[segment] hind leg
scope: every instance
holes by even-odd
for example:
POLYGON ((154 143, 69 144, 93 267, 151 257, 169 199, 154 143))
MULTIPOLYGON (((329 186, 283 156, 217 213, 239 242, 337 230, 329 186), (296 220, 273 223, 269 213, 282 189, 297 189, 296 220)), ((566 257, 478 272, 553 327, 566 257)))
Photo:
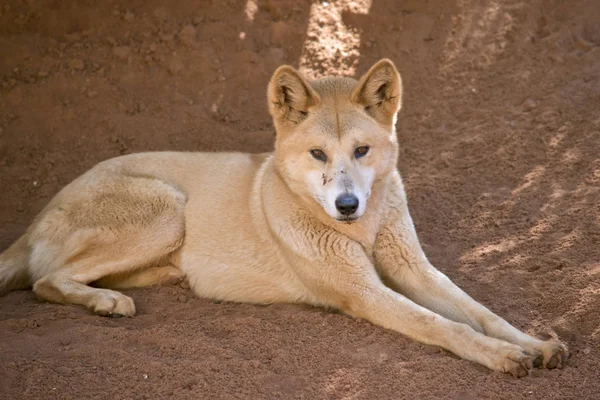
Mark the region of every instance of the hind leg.
POLYGON ((38 280, 34 286, 34 291, 38 297, 47 301, 56 303, 82 305, 99 315, 104 316, 122 317, 123 316, 134 316, 136 309, 132 299, 116 291, 105 289, 97 289, 75 281, 66 276, 54 275, 50 275, 38 280))
MULTIPOLYGON (((103 274, 107 271, 122 271, 117 276, 133 270, 129 277, 122 281, 116 281, 116 285, 109 287, 118 288, 136 287, 135 283, 142 283, 142 280, 150 284, 150 278, 167 277, 169 271, 163 271, 164 267, 154 267, 137 270, 133 268, 145 260, 134 255, 128 257, 123 254, 123 258, 116 260, 111 260, 108 256, 112 254, 120 254, 103 248, 96 255, 73 264, 68 264, 55 273, 47 275, 36 282, 33 287, 34 293, 41 299, 55 303, 83 305, 101 316, 133 316, 135 312, 135 306, 132 299, 116 291, 103 288, 96 288, 86 285, 93 282, 98 275, 103 274)), ((99 282, 112 277, 114 274, 96 280, 99 282)), ((148 257, 148 254, 144 254, 144 258, 148 257)))
POLYGON ((151 267, 137 271, 132 274, 125 276, 107 276, 94 283, 99 287, 115 289, 137 288, 158 285, 174 285, 179 283, 186 277, 180 269, 172 265, 166 265, 164 266, 157 266, 151 267))
POLYGON ((84 305, 99 315, 128 316, 135 314, 135 306, 130 298, 116 291, 88 286, 92 282, 101 281, 103 277, 132 275, 166 258, 182 244, 184 235, 184 215, 185 195, 172 186, 156 179, 118 176, 95 182, 93 187, 76 187, 77 198, 54 199, 52 206, 44 213, 32 231, 30 267, 35 282, 33 290, 41 299, 58 303, 84 305))

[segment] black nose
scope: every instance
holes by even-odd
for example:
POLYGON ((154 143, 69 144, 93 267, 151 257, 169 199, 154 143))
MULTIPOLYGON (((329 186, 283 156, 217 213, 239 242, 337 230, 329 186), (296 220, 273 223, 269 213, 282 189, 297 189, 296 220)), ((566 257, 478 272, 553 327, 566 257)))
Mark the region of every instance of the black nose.
POLYGON ((353 194, 343 194, 338 196, 335 202, 336 207, 339 212, 343 215, 348 216, 352 214, 357 210, 359 205, 359 201, 357 197, 353 194))

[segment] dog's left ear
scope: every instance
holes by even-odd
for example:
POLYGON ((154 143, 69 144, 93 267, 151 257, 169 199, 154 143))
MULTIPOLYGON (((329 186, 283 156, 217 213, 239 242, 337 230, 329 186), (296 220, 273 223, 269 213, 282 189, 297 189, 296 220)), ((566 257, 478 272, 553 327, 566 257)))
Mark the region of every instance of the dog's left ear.
POLYGON ((393 62, 388 59, 382 59, 372 66, 366 74, 362 76, 352 94, 351 100, 356 103, 361 104, 365 109, 375 120, 384 125, 394 125, 397 112, 401 109, 402 93, 402 83, 401 78, 393 62))

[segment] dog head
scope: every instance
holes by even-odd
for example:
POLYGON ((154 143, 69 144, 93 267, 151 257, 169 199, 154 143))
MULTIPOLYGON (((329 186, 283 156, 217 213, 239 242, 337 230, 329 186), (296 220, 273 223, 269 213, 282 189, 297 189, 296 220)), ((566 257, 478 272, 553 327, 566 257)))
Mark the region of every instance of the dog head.
POLYGON ((310 82, 291 66, 282 66, 275 71, 268 88, 268 103, 277 133, 275 152, 276 167, 292 191, 309 204, 320 206, 333 219, 350 223, 361 217, 367 208, 368 200, 376 183, 384 179, 396 168, 398 149, 395 132, 396 115, 401 106, 402 82, 395 66, 390 60, 383 59, 370 68, 368 72, 357 81, 351 78, 329 77, 310 82))

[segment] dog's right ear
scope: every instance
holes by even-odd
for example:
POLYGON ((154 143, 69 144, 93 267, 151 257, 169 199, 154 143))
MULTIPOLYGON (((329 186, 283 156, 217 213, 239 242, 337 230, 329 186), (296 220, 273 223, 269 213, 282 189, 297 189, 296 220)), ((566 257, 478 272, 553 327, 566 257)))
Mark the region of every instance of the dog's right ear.
POLYGON ((307 80, 296 70, 289 66, 285 65, 278 68, 274 73, 269 84, 267 96, 268 96, 269 111, 276 122, 282 124, 286 122, 297 124, 304 120, 308 114, 309 109, 320 102, 320 98, 307 80))

